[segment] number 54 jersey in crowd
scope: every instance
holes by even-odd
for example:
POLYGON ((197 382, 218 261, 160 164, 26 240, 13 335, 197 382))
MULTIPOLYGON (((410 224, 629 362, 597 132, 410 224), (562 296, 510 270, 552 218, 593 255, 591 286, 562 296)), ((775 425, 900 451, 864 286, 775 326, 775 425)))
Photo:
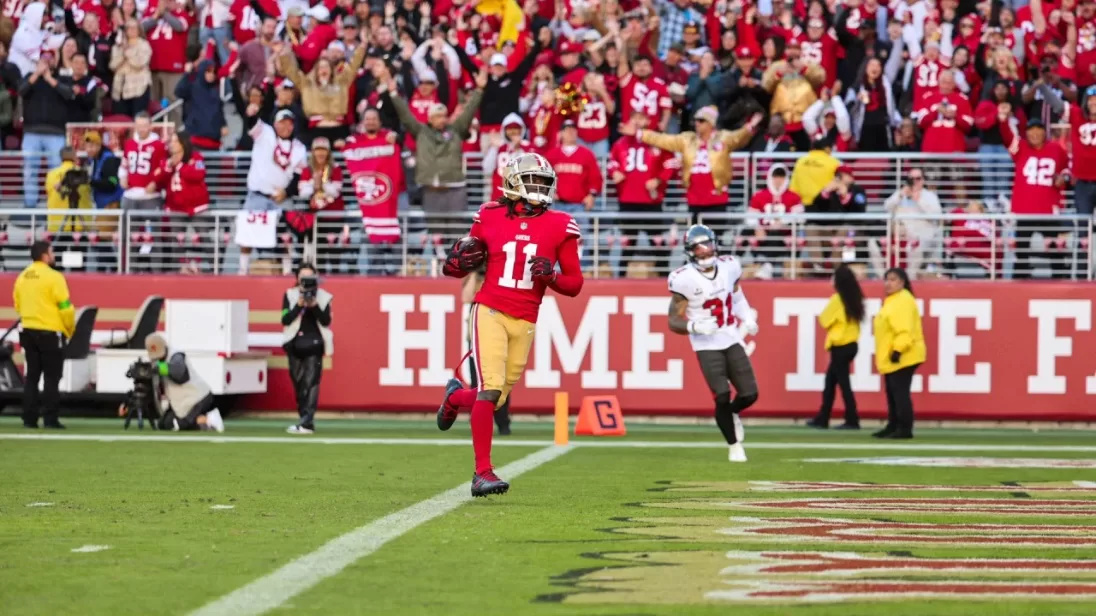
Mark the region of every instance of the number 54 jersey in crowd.
POLYGON ((497 203, 487 203, 482 206, 476 215, 469 235, 484 241, 487 248, 485 281, 475 297, 475 302, 494 309, 512 317, 535 323, 547 285, 533 278, 531 271, 531 259, 535 256, 544 256, 555 265, 566 250, 575 253, 573 262, 578 263, 578 243, 580 232, 577 223, 569 214, 551 209, 535 217, 509 217, 508 208, 497 203))
POLYGON ((732 298, 733 292, 743 273, 740 263, 734 257, 725 256, 717 258, 714 271, 705 274, 691 264, 680 268, 671 273, 668 279, 670 292, 685 297, 688 301, 686 316, 689 321, 714 318, 719 328, 713 335, 689 334, 692 347, 695 351, 706 350, 724 350, 735 344, 740 344, 744 341, 735 323, 735 319, 732 313, 732 298))

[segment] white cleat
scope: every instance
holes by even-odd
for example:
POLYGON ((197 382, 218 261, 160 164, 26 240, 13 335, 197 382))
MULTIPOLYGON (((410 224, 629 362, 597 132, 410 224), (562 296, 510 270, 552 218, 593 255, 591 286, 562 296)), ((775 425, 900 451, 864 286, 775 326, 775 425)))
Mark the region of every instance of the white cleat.
POLYGON ((314 434, 313 430, 297 425, 293 425, 295 426, 290 426, 287 430, 288 433, 293 434, 314 434))
POLYGON ((744 443, 744 428, 741 420, 739 414, 735 413, 733 416, 734 430, 737 443, 744 443))
POLYGON ((206 414, 207 424, 210 429, 222 434, 225 430, 222 416, 218 409, 213 409, 206 414))
POLYGON ((729 454, 728 458, 730 462, 746 462, 747 460, 746 454, 743 445, 740 443, 736 443, 729 446, 729 454))

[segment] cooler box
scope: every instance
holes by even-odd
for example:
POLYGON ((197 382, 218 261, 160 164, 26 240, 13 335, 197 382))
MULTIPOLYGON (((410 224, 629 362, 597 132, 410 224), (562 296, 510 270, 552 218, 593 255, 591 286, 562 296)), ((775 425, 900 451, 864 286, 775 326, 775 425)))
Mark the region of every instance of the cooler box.
POLYGON ((166 337, 170 351, 203 352, 232 354, 245 353, 249 350, 248 341, 248 321, 249 303, 245 300, 185 300, 167 299, 166 304, 166 337))

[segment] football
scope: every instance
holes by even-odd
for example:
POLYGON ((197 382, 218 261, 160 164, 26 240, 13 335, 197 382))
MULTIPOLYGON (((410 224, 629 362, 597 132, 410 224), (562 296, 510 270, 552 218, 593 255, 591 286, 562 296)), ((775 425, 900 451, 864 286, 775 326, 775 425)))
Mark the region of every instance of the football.
POLYGON ((470 236, 459 239, 454 247, 455 252, 461 256, 462 263, 469 269, 475 269, 480 267, 484 263, 487 253, 487 248, 485 242, 479 238, 470 236))

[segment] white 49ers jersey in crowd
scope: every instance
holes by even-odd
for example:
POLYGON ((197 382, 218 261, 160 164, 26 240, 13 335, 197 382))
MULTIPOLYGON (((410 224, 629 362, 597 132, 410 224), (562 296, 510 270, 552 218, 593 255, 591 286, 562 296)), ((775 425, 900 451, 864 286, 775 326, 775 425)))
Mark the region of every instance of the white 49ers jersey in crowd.
POLYGON ((742 266, 734 257, 724 256, 718 258, 713 272, 703 273, 691 264, 680 268, 671 273, 668 280, 670 292, 684 296, 688 301, 686 316, 690 321, 714 318, 720 329, 715 334, 707 335, 689 334, 692 347, 695 351, 706 350, 722 350, 743 342, 743 338, 736 325, 732 310, 732 296, 736 285, 742 277, 742 266))

